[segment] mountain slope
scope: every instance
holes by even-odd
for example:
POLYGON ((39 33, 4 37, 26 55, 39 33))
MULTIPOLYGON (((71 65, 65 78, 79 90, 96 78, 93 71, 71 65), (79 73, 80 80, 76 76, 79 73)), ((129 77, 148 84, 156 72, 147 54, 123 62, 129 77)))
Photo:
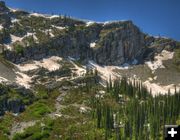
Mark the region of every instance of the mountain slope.
MULTIPOLYGON (((0 29, 1 37, 0 39, 2 56, 9 61, 17 64, 24 63, 28 63, 28 61, 40 60, 47 57, 56 56, 62 57, 64 59, 71 57, 75 59, 83 65, 88 65, 90 59, 100 65, 118 66, 123 67, 129 65, 131 70, 130 78, 135 76, 144 82, 148 83, 149 87, 153 88, 149 82, 158 83, 166 86, 173 84, 170 88, 174 88, 174 84, 178 87, 180 82, 177 78, 173 80, 173 76, 165 75, 168 73, 173 73, 175 77, 179 76, 178 68, 179 64, 177 58, 180 47, 180 43, 171 39, 158 37, 156 38, 148 35, 141 32, 138 27, 133 24, 132 21, 124 21, 100 23, 80 21, 80 20, 64 16, 53 16, 34 13, 29 13, 18 10, 8 9, 2 1, 0 7, 1 22, 0 20, 1 30, 0 29), (137 73, 136 70, 141 65, 148 68, 142 69, 143 75, 141 73, 137 73), (157 57, 164 53, 164 55, 172 54, 170 58, 157 57), (155 78, 153 81, 148 79, 152 79, 155 78), (162 78, 165 78, 166 83, 162 78), (172 62, 171 66, 168 65, 172 62), (162 65, 166 62, 165 66, 162 65)), ((25 84, 28 88, 28 83, 33 82, 29 76, 22 73, 17 74, 21 77, 17 81, 18 75, 16 81, 22 82, 21 85, 25 84)), ((120 75, 127 75, 129 70, 118 70, 114 67, 115 71, 118 71, 120 75)), ((31 67, 38 67, 35 64, 31 67)), ((109 72, 108 78, 111 74, 109 72)))

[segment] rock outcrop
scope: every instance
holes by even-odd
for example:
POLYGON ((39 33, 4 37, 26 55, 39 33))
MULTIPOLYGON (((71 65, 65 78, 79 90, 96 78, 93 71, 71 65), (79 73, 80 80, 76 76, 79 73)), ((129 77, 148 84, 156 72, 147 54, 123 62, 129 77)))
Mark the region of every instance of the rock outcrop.
POLYGON ((0 1, 0 13, 9 12, 9 8, 7 8, 5 2, 4 1, 0 1))
POLYGON ((24 111, 24 109, 25 107, 20 99, 10 99, 12 100, 4 99, 4 98, 0 100, 0 116, 3 115, 4 115, 5 111, 12 111, 10 112, 17 114, 15 113, 19 113, 23 111, 24 111))
POLYGON ((113 65, 120 65, 126 62, 132 61, 135 59, 139 60, 142 59, 142 56, 144 52, 145 46, 144 35, 131 21, 127 21, 125 22, 120 22, 114 23, 107 25, 105 25, 102 31, 110 30, 104 36, 100 38, 100 40, 97 45, 98 45, 97 48, 94 48, 94 53, 96 62, 100 64, 113 65))
POLYGON ((17 86, 13 85, 9 85, 7 86, 0 84, 0 116, 5 115, 3 114, 7 111, 17 114, 23 111, 24 111, 25 107, 25 105, 29 104, 33 101, 33 97, 34 97, 30 91, 23 88, 17 88, 17 86))
POLYGON ((126 22, 120 22, 114 23, 112 27, 110 25, 104 26, 101 24, 94 24, 81 30, 80 29, 70 30, 70 29, 62 35, 57 36, 49 39, 46 43, 38 44, 25 48, 21 54, 17 54, 16 52, 12 52, 8 51, 5 54, 6 58, 11 61, 15 63, 19 63, 31 59, 40 59, 47 56, 52 55, 57 55, 65 57, 69 56, 83 60, 91 59, 95 61, 100 64, 113 65, 120 65, 126 62, 131 61, 134 59, 141 59, 145 48, 144 35, 130 20, 126 22), (94 48, 90 48, 90 42, 96 42, 96 46, 94 48))

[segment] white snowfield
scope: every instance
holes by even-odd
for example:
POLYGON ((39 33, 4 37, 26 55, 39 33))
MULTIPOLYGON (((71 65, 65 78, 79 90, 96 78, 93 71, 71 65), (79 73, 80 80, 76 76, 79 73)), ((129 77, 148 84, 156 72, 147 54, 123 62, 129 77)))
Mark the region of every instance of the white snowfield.
POLYGON ((82 67, 80 67, 76 64, 72 61, 74 61, 77 60, 71 57, 68 57, 70 62, 73 64, 75 68, 73 69, 75 69, 74 74, 75 72, 77 76, 80 77, 85 75, 86 71, 86 69, 82 67))
MULTIPOLYGON (((144 82, 143 81, 143 85, 147 87, 148 91, 152 91, 151 92, 153 96, 160 94, 167 94, 168 92, 169 90, 170 92, 170 93, 174 94, 175 92, 175 85, 173 84, 165 86, 160 85, 156 83, 152 83, 148 80, 144 82)), ((180 89, 180 85, 176 87, 176 91, 179 91, 180 89)))
POLYGON ((49 58, 47 58, 42 60, 42 62, 40 61, 35 61, 35 63, 36 65, 44 68, 50 71, 54 71, 59 69, 61 66, 58 62, 59 61, 63 60, 62 59, 61 57, 53 56, 49 58))
POLYGON ((118 67, 116 66, 101 66, 97 64, 93 61, 89 61, 89 65, 92 69, 96 69, 99 73, 102 79, 106 81, 109 81, 111 76, 111 80, 115 80, 116 78, 120 76, 121 75, 119 75, 116 73, 112 71, 118 67))
MULTIPOLYGON (((131 68, 127 66, 127 67, 110 66, 101 66, 92 61, 89 61, 89 65, 94 69, 96 69, 99 73, 102 79, 106 81, 109 81, 110 76, 112 81, 118 78, 121 78, 121 75, 116 73, 112 70, 119 69, 126 69, 131 68)), ((175 85, 171 84, 169 85, 163 86, 157 83, 151 83, 152 80, 157 78, 157 76, 156 75, 153 79, 151 78, 150 77, 147 81, 143 82, 143 85, 147 87, 148 91, 152 91, 151 92, 153 96, 160 94, 167 94, 169 89, 172 94, 175 92, 175 85)), ((172 56, 171 52, 170 54, 166 52, 163 52, 163 55, 168 54, 169 54, 169 55, 165 57, 165 55, 162 60, 166 60, 172 57, 172 56)), ((134 77, 127 79, 130 81, 134 80, 134 78, 137 81, 141 80, 137 77, 135 75, 134 77)), ((180 84, 176 86, 176 90, 179 91, 180 89, 180 84)), ((158 58, 161 56, 156 57, 158 58)), ((101 84, 104 86, 106 85, 101 84)))
POLYGON ((25 72, 32 70, 34 70, 40 68, 44 68, 48 70, 49 71, 54 71, 59 69, 60 67, 61 69, 61 66, 58 62, 62 60, 62 59, 61 57, 53 56, 52 57, 43 59, 44 60, 38 61, 34 61, 31 63, 16 65, 19 69, 20 71, 25 72))
POLYGON ((156 69, 161 68, 165 68, 164 64, 163 66, 163 61, 168 60, 173 58, 174 52, 171 52, 164 50, 160 53, 162 54, 157 54, 159 55, 155 56, 155 61, 149 61, 144 64, 147 64, 148 66, 152 71, 154 73, 156 69))
POLYGON ((24 73, 22 72, 28 72, 26 71, 34 70, 40 68, 44 68, 50 71, 54 71, 59 69, 61 66, 58 62, 62 60, 62 58, 61 57, 53 56, 52 57, 44 59, 41 61, 34 61, 31 63, 24 64, 18 65, 15 66, 21 71, 17 71, 16 73, 17 75, 16 79, 16 83, 22 86, 23 86, 28 89, 29 88, 31 87, 32 78, 36 76, 31 77, 24 73))
POLYGON ((131 68, 129 64, 125 63, 123 65, 119 66, 101 66, 96 63, 93 61, 89 61, 89 66, 94 69, 95 69, 101 74, 101 78, 105 80, 109 80, 110 76, 112 80, 114 80, 122 76, 120 76, 120 75, 113 71, 117 69, 124 70, 131 68))
POLYGON ((25 72, 37 69, 39 68, 33 61, 32 63, 24 64, 22 64, 16 65, 20 71, 25 72))
POLYGON ((16 79, 16 83, 22 86, 23 86, 28 89, 29 88, 32 86, 30 85, 32 81, 32 77, 30 77, 26 74, 20 72, 16 72, 17 76, 16 79))

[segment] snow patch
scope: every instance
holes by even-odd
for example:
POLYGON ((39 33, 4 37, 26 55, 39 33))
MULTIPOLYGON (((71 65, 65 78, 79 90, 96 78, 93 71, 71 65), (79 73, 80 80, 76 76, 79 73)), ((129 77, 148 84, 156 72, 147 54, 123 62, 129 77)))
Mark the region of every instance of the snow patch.
POLYGON ((112 71, 118 67, 116 66, 101 66, 97 64, 93 61, 89 61, 89 67, 93 68, 91 69, 96 69, 99 73, 102 79, 106 81, 109 81, 111 76, 111 80, 115 80, 116 78, 120 76, 121 75, 119 75, 112 71))
POLYGON ((109 24, 121 22, 125 22, 129 20, 123 20, 117 21, 119 20, 115 20, 113 21, 107 21, 103 22, 104 26, 109 24))
POLYGON ((43 59, 42 61, 34 61, 37 66, 42 67, 50 71, 54 71, 59 69, 61 66, 58 62, 59 61, 63 60, 62 59, 62 58, 55 56, 51 56, 53 57, 43 59))
POLYGON ((2 30, 4 28, 1 24, 0 26, 0 30, 2 30))
POLYGON ((87 24, 86 25, 87 27, 90 26, 96 22, 92 21, 89 21, 85 23, 87 24))
POLYGON ((22 64, 16 65, 20 71, 24 72, 32 70, 38 69, 38 66, 34 63, 30 64, 22 64))
MULTIPOLYGON (((115 66, 101 66, 92 61, 89 61, 89 66, 94 69, 96 69, 99 73, 99 74, 103 80, 108 81, 109 81, 110 76, 112 81, 113 81, 117 79, 117 78, 121 78, 121 75, 118 74, 113 71, 113 70, 118 69, 125 69, 129 66, 126 64, 124 64, 124 67, 120 66, 121 67, 115 66)), ((152 90, 151 91, 152 95, 154 96, 158 94, 167 94, 169 89, 171 93, 174 93, 175 91, 175 86, 173 84, 165 86, 160 85, 157 83, 152 83, 152 81, 157 79, 157 76, 156 76, 152 78, 148 78, 148 80, 144 82, 143 81, 143 85, 147 87, 148 91, 152 90)), ((172 54, 170 52, 170 54, 166 52, 163 52, 163 59, 160 60, 165 60, 167 59, 172 58, 172 54), (164 56, 165 54, 169 54, 165 56, 164 56)), ((134 81, 134 79, 135 77, 136 81, 138 81, 138 79, 135 74, 134 77, 134 78, 130 78, 129 77, 128 81, 134 81)), ((179 91, 180 89, 180 85, 176 87, 176 90, 179 91)), ((95 96, 98 98, 101 96, 98 94, 95 96)), ((102 85, 104 85, 103 82, 102 85)))
POLYGON ((91 43, 90 44, 90 48, 93 48, 97 45, 95 44, 97 43, 93 42, 91 43))
POLYGON ((168 60, 173 58, 174 52, 171 52, 164 50, 160 53, 162 54, 157 54, 159 55, 155 56, 155 61, 149 61, 144 64, 147 64, 148 66, 152 71, 154 73, 156 69, 161 68, 165 68, 164 64, 163 66, 163 61, 168 60))
POLYGON ((55 18, 59 18, 61 16, 57 15, 53 15, 49 17, 50 19, 55 18))
POLYGON ((11 22, 14 23, 19 22, 19 20, 15 18, 11 18, 11 22))
POLYGON ((22 41, 24 37, 18 37, 14 35, 11 34, 10 36, 11 40, 11 42, 9 42, 6 44, 4 44, 5 48, 6 49, 12 51, 13 49, 14 48, 10 45, 13 43, 17 41, 21 41, 20 42, 22 41))
POLYGON ((67 28, 65 27, 64 27, 52 25, 52 27, 56 28, 60 30, 63 30, 67 28))
POLYGON ((13 47, 8 44, 4 44, 5 48, 6 49, 12 51, 13 49, 11 48, 13 47))
POLYGON ((31 13, 30 16, 43 17, 45 17, 45 15, 37 13, 31 13))
POLYGON ((26 37, 35 35, 35 33, 33 33, 27 32, 26 37))
POLYGON ((6 78, 2 77, 0 77, 0 83, 3 83, 8 81, 6 78))
POLYGON ((54 37, 55 36, 52 32, 52 29, 48 29, 46 31, 45 29, 45 33, 48 35, 49 32, 50 37, 54 37))
POLYGON ((17 41, 22 41, 23 37, 18 37, 14 35, 11 34, 10 37, 11 35, 11 39, 12 43, 16 42, 17 41))
POLYGON ((30 84, 32 82, 31 78, 32 80, 32 77, 29 77, 29 76, 25 74, 20 72, 16 72, 17 76, 16 79, 16 83, 22 86, 23 86, 28 89, 31 87, 30 84))
MULTIPOLYGON (((152 83, 148 80, 144 82, 143 81, 143 85, 145 85, 150 93, 150 90, 153 96, 160 94, 167 94, 168 92, 169 89, 171 94, 172 92, 172 94, 175 93, 175 86, 176 85, 172 84, 165 86, 160 85, 156 83, 152 83)), ((176 87, 176 90, 179 91, 180 89, 180 87, 176 87)))
POLYGON ((63 60, 62 59, 61 57, 53 56, 52 57, 43 59, 44 60, 38 61, 33 61, 32 63, 20 64, 16 65, 18 69, 22 72, 25 72, 38 69, 39 68, 44 68, 50 71, 54 71, 59 69, 61 66, 58 62, 59 61, 63 60))
POLYGON ((80 67, 76 64, 72 61, 74 61, 77 60, 71 57, 68 57, 70 61, 74 66, 75 68, 74 67, 75 71, 75 72, 78 76, 79 77, 84 76, 86 72, 86 69, 82 67, 80 67))

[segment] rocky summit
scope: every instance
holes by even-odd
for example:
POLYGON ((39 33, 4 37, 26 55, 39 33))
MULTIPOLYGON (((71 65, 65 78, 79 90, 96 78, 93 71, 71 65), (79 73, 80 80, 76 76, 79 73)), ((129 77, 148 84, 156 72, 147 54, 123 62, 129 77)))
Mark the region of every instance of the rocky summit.
POLYGON ((180 111, 179 109, 180 103, 180 42, 167 37, 154 37, 142 32, 132 21, 96 22, 83 20, 61 15, 47 15, 33 12, 31 13, 17 9, 13 9, 6 6, 5 2, 0 1, 0 139, 26 140, 39 140, 43 139, 54 140, 58 139, 69 140, 85 140, 136 139, 156 139, 158 136, 163 137, 163 130, 160 130, 164 124, 175 124, 180 122, 180 111))
POLYGON ((21 63, 30 59, 35 60, 41 59, 45 57, 54 55, 58 56, 65 57, 65 58, 69 56, 84 61, 89 60, 93 60, 99 64, 106 65, 121 65, 124 63, 128 63, 136 59, 141 63, 148 56, 154 55, 156 52, 160 53, 163 49, 168 49, 172 51, 176 48, 180 48, 177 42, 171 39, 160 38, 155 38, 146 34, 142 33, 138 27, 134 25, 132 21, 122 21, 102 23, 89 23, 68 17, 64 16, 53 16, 29 13, 21 11, 15 10, 13 11, 7 8, 3 2, 0 4, 1 10, 1 19, 0 23, 2 27, 6 27, 1 30, 1 34, 0 44, 11 44, 8 50, 6 46, 2 47, 4 50, 4 55, 6 59, 11 61, 14 63, 21 63))

